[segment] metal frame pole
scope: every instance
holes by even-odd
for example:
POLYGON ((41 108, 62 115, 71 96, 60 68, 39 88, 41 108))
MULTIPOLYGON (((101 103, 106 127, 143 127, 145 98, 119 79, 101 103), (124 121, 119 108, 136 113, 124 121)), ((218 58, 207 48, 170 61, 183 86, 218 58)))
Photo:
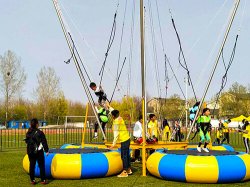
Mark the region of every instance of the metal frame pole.
POLYGON ((83 74, 79 65, 77 59, 75 55, 72 47, 70 43, 70 41, 68 37, 67 31, 62 18, 61 12, 59 7, 58 2, 57 0, 52 0, 53 3, 58 17, 59 19, 60 24, 62 29, 67 43, 70 51, 73 56, 73 59, 79 76, 86 94, 90 104, 92 108, 98 124, 101 131, 104 139, 106 140, 106 136, 101 126, 101 124, 96 110, 93 102, 91 98, 91 94, 90 92, 87 84, 83 74))
MULTIPOLYGON (((202 99, 201 99, 199 107, 194 119, 195 119, 197 118, 200 110, 205 98, 210 85, 216 69, 220 58, 224 47, 229 33, 234 19, 240 2, 240 0, 235 0, 234 9, 229 21, 227 29, 221 46, 215 62, 211 73, 206 86, 202 99)), ((186 139, 187 140, 189 139, 191 132, 196 120, 194 120, 192 123, 191 127, 186 139)))

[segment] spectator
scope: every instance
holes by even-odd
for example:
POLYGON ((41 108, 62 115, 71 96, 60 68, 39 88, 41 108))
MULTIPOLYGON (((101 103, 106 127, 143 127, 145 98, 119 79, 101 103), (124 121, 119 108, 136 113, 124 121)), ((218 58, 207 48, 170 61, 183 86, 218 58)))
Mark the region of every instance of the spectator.
POLYGON ((46 138, 44 134, 41 130, 38 129, 38 120, 34 118, 34 119, 31 120, 31 126, 26 134, 26 138, 25 140, 27 144, 27 152, 29 159, 30 163, 29 172, 30 176, 31 184, 35 185, 36 184, 35 177, 35 167, 37 161, 40 170, 41 184, 47 184, 45 177, 45 167, 44 150, 46 154, 48 157, 49 151, 48 153, 49 150, 46 138))
MULTIPOLYGON (((142 115, 140 115, 138 120, 135 124, 134 128, 133 129, 133 133, 134 141, 140 144, 142 143, 142 118, 143 120, 142 115)), ((135 162, 139 162, 140 160, 140 151, 139 149, 135 149, 135 162)))
POLYGON ((170 127, 168 122, 167 119, 164 119, 163 122, 163 136, 162 134, 163 140, 168 141, 170 140, 170 127))
POLYGON ((229 129, 228 125, 231 121, 229 118, 228 120, 224 122, 222 127, 223 129, 224 137, 221 143, 223 144, 224 141, 227 140, 227 144, 229 144, 229 129))
POLYGON ((117 176, 120 177, 128 177, 129 174, 133 174, 132 173, 130 162, 130 156, 129 152, 130 142, 130 138, 129 133, 125 124, 124 120, 119 115, 119 111, 117 110, 113 110, 111 113, 113 120, 113 129, 114 137, 112 147, 111 145, 110 149, 113 149, 116 144, 117 141, 121 142, 121 157, 123 164, 123 171, 117 176))
POLYGON ((181 142, 182 137, 181 132, 181 128, 178 122, 176 120, 175 122, 175 128, 176 134, 175 135, 175 139, 177 142, 181 142))

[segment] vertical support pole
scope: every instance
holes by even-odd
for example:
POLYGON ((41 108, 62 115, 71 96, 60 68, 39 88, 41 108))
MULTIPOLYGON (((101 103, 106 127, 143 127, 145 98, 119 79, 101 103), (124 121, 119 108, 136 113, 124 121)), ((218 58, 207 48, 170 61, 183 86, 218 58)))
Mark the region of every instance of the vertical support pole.
POLYGON ((141 71, 142 89, 142 108, 143 124, 142 122, 143 130, 143 138, 142 157, 142 168, 143 172, 142 175, 145 176, 146 176, 146 131, 145 133, 146 129, 146 100, 145 81, 145 72, 144 53, 144 11, 143 0, 140 0, 140 29, 141 47, 141 71))
POLYGON ((186 117, 186 130, 188 126, 188 99, 187 101, 188 95, 187 97, 188 91, 187 93, 188 85, 188 81, 187 77, 184 79, 185 81, 186 88, 185 93, 186 91, 185 95, 186 93, 185 102, 186 117))
POLYGON ((84 147, 84 143, 86 130, 87 124, 88 113, 89 107, 89 103, 87 103, 86 108, 85 119, 83 131, 82 140, 82 144, 81 142, 82 149, 84 147))

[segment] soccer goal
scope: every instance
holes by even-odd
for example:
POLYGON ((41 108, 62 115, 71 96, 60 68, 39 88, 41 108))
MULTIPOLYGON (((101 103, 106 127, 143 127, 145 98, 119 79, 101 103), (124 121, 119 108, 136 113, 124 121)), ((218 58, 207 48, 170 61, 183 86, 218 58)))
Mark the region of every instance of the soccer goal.
MULTIPOLYGON (((65 116, 64 128, 82 128, 84 127, 85 117, 86 116, 65 116)), ((94 116, 88 116, 87 119, 87 128, 91 128, 89 127, 91 126, 95 123, 96 119, 96 117, 94 116)))

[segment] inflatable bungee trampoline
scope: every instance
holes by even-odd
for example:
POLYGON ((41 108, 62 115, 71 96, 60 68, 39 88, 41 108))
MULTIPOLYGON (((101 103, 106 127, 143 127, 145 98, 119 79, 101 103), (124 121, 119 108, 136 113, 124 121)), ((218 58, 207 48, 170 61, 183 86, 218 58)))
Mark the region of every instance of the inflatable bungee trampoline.
POLYGON ((203 183, 232 183, 245 181, 250 179, 250 155, 243 153, 232 151, 222 151, 212 150, 208 153, 202 152, 200 153, 195 150, 159 150, 154 153, 148 158, 147 163, 147 168, 150 173, 155 176, 167 180, 178 181, 182 182, 203 183))
MULTIPOLYGON (((45 170, 47 178, 62 179, 76 179, 93 178, 104 177, 114 175, 119 173, 122 169, 122 162, 120 154, 118 151, 112 151, 108 149, 86 148, 81 149, 77 148, 71 148, 69 149, 53 149, 49 150, 50 155, 46 156, 45 154, 45 170)), ((26 172, 29 173, 29 162, 28 155, 26 155, 23 160, 23 167, 26 172)), ((40 176, 40 171, 37 163, 35 169, 35 176, 38 177, 40 176)))

